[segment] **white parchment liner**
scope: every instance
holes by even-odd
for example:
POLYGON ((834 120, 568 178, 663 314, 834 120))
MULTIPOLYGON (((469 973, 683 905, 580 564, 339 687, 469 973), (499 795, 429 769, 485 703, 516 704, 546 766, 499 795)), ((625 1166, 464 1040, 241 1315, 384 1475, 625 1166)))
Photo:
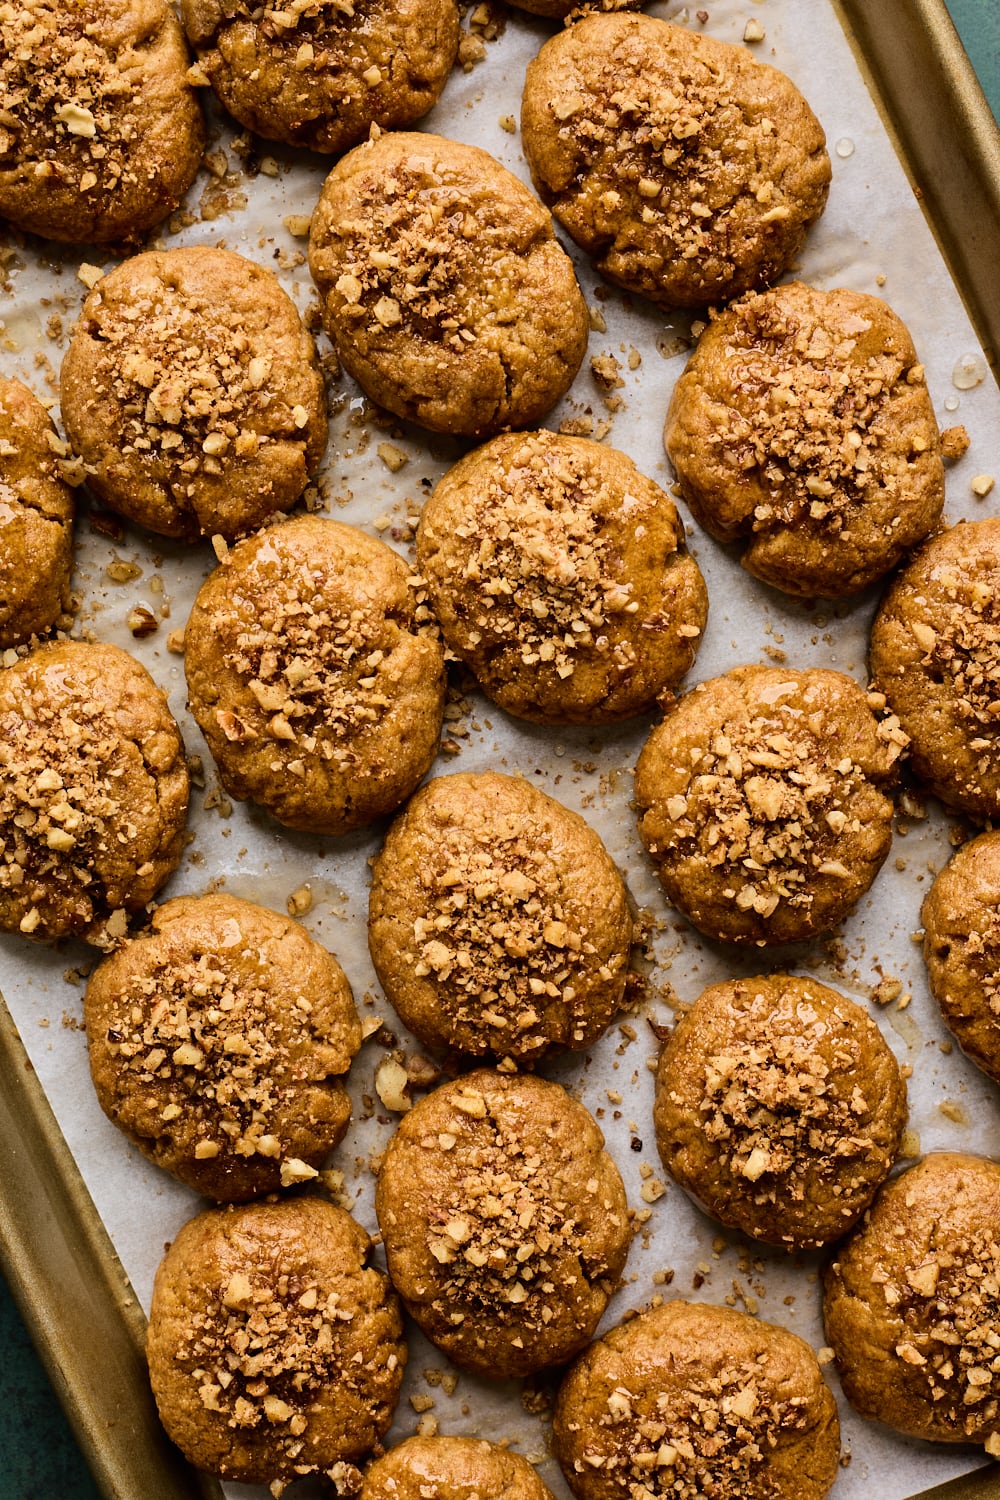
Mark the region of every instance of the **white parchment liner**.
MULTIPOLYGON (((1000 1155, 997 1089, 950 1046, 925 980, 915 934, 923 892, 950 852, 949 825, 933 804, 926 820, 902 819, 891 856, 872 891, 835 940, 736 956, 702 940, 666 906, 635 833, 630 778, 648 721, 600 731, 547 731, 519 724, 474 693, 459 728, 460 753, 436 761, 434 774, 491 768, 524 774, 594 823, 625 872, 636 901, 658 918, 649 1015, 664 1022, 671 1012, 654 987, 668 983, 685 1002, 716 979, 786 966, 815 975, 863 1002, 882 976, 898 977, 911 1000, 876 1012, 890 1045, 910 1069, 910 1120, 921 1150, 949 1148, 1000 1155)), ((835 171, 828 210, 810 237, 798 274, 819 287, 845 286, 882 295, 911 327, 942 427, 964 422, 973 444, 948 476, 948 519, 994 513, 994 498, 975 500, 969 479, 1000 464, 1000 394, 989 377, 970 389, 953 384, 955 368, 970 361, 986 376, 974 334, 827 0, 768 0, 759 6, 716 0, 704 29, 738 43, 752 14, 767 33, 753 52, 792 75, 825 125, 835 171)), ((651 1122, 653 1036, 642 1014, 622 1018, 587 1058, 565 1059, 543 1071, 567 1085, 599 1116, 635 1208, 647 1213, 604 1326, 658 1294, 732 1300, 822 1346, 816 1256, 791 1259, 719 1230, 673 1185, 650 1206, 642 1199, 643 1169, 661 1179, 651 1122)), ((193 1195, 143 1160, 103 1117, 93 1096, 81 1027, 81 989, 67 973, 93 959, 82 947, 47 948, 0 937, 0 985, 87 1183, 144 1305, 165 1243, 200 1205, 193 1195)), ((289 833, 255 810, 206 808, 203 790, 192 799, 193 843, 164 896, 221 887, 280 910, 304 882, 312 888, 306 926, 338 954, 366 1014, 383 1014, 408 1053, 417 1050, 378 991, 366 947, 367 867, 382 830, 339 841, 289 833)), ((85 601, 75 629, 131 649, 168 692, 191 753, 204 755, 209 792, 216 786, 209 756, 186 707, 181 658, 167 651, 167 632, 183 625, 196 589, 216 560, 207 544, 187 549, 130 531, 118 544, 82 519, 76 583, 85 601), (155 635, 135 641, 125 619, 140 601, 162 620, 155 635), (124 559, 141 571, 124 585, 110 580, 108 565, 124 559)), ((669 482, 660 431, 671 388, 684 363, 689 323, 604 286, 570 245, 587 299, 602 308, 608 331, 591 335, 589 354, 571 392, 546 425, 591 414, 648 475, 669 482), (589 357, 608 351, 622 361, 623 407, 611 417, 589 370, 589 357)), ((865 681, 865 650, 875 592, 836 606, 797 604, 746 577, 732 553, 692 528, 691 541, 711 591, 710 624, 689 684, 748 661, 833 666, 865 681)), ((323 478, 331 515, 364 527, 407 553, 411 518, 459 447, 416 430, 374 426, 355 387, 345 376, 338 390, 323 478), (392 474, 376 453, 386 439, 408 454, 406 466, 392 474)), ((275 150, 276 173, 232 182, 247 204, 164 237, 167 244, 221 243, 274 269, 303 309, 314 298, 300 240, 292 239, 282 220, 311 213, 329 162, 275 150)), ((0 369, 51 397, 68 330, 86 291, 74 273, 94 252, 40 251, 20 248, 0 310, 4 325, 0 369)), ((425 128, 483 145, 528 181, 518 137, 499 122, 519 112, 524 69, 552 27, 512 10, 504 32, 469 74, 457 69, 425 128)), ((448 1363, 412 1331, 410 1363, 392 1442, 412 1433, 419 1419, 408 1398, 431 1397, 440 1431, 509 1441, 535 1462, 557 1496, 569 1493, 546 1449, 547 1425, 522 1405, 519 1387, 460 1377, 452 1395, 424 1377, 448 1363)), ((898 1500, 982 1463, 981 1450, 917 1444, 859 1419, 841 1402, 846 1465, 834 1488, 838 1500, 898 1500)), ((374 1096, 373 1073, 384 1051, 370 1040, 352 1071, 355 1120, 332 1165, 344 1169, 355 1214, 374 1232, 371 1161, 394 1126, 374 1096)), ((649 13, 699 26, 694 9, 653 3, 649 13)), ((230 126, 221 126, 216 146, 239 175, 230 126)), ((202 172, 188 199, 196 215, 203 192, 220 187, 202 172)), ((232 1484, 231 1496, 263 1496, 266 1491, 232 1484)))

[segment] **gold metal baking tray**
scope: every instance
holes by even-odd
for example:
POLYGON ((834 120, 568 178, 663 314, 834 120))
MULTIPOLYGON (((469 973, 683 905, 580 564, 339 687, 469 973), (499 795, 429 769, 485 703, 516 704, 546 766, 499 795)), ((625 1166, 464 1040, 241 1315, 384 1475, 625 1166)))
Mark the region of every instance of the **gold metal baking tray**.
MULTIPOLYGON (((143 1348, 146 1319, 69 1151, 4 1002, 0 996, 0 1262, 103 1496, 110 1500, 219 1500, 220 1485, 191 1470, 164 1436, 147 1386, 143 1348)), ((995 271, 1000 238, 1000 135, 941 0, 832 0, 962 294, 991 365, 1000 349, 1000 280, 995 271)), ((1000 1500, 1000 1467, 993 1466, 926 1491, 913 1500, 1000 1500)))

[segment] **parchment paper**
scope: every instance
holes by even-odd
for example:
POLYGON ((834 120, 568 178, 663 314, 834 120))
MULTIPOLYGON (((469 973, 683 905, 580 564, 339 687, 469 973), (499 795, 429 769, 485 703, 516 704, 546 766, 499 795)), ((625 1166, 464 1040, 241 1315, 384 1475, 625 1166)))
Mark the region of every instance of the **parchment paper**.
MULTIPOLYGON (((666 906, 635 833, 630 803, 632 766, 650 725, 645 720, 602 731, 544 731, 511 720, 471 691, 445 729, 458 753, 439 757, 433 774, 492 768, 525 774, 596 825, 654 923, 648 1015, 669 1021, 671 995, 687 1002, 718 978, 788 967, 818 976, 864 1003, 882 977, 900 978, 903 996, 876 1015, 910 1077, 911 1150, 966 1149, 1000 1156, 1000 1112, 996 1087, 952 1048, 929 994, 915 937, 922 894, 951 851, 948 823, 933 803, 926 817, 901 813, 894 848, 869 897, 833 940, 738 956, 703 941, 666 906)), ((966 424, 972 448, 948 473, 948 518, 995 513, 995 499, 975 500, 969 481, 1000 463, 1000 401, 960 302, 827 0, 709 3, 705 31, 738 43, 752 15, 766 31, 753 53, 787 70, 816 109, 827 131, 835 175, 828 208, 810 238, 798 274, 821 288, 843 285, 882 295, 911 326, 941 425, 966 424)), ((365 1016, 382 1015, 406 1055, 418 1051, 378 991, 365 946, 368 858, 379 845, 382 828, 339 841, 289 833, 262 814, 220 798, 210 759, 185 705, 182 660, 167 648, 168 632, 183 625, 196 589, 216 560, 207 544, 184 548, 129 530, 121 541, 98 532, 81 516, 76 585, 84 601, 74 631, 118 642, 139 657, 168 692, 190 752, 204 757, 207 786, 193 795, 191 847, 163 897, 220 887, 278 909, 306 883, 313 899, 304 924, 339 955, 365 1016), (137 603, 148 605, 161 625, 146 639, 133 639, 126 618, 137 603)), ((600 1118, 634 1206, 645 1217, 604 1327, 657 1294, 732 1301, 823 1346, 816 1256, 790 1259, 721 1230, 663 1181, 651 1122, 653 1035, 643 1012, 622 1018, 587 1058, 565 1059, 543 1071, 570 1087, 600 1118)), ((81 1027, 81 974, 94 960, 81 946, 48 948, 0 938, 0 985, 109 1231, 145 1306, 163 1246, 201 1203, 139 1156, 103 1117, 93 1097, 81 1027)), ((670 316, 602 284, 570 245, 588 302, 602 310, 607 332, 592 332, 587 359, 568 397, 545 424, 587 421, 661 483, 670 482, 660 438, 666 404, 690 342, 690 316, 670 316), (589 357, 609 352, 622 362, 621 409, 610 413, 589 369, 589 357)), ((689 685, 747 661, 834 666, 865 680, 866 636, 876 592, 834 606, 793 602, 746 577, 735 555, 692 527, 690 540, 710 586, 711 618, 689 685)), ((310 213, 330 163, 261 145, 263 171, 248 177, 231 145, 235 130, 217 119, 212 175, 202 171, 187 200, 195 221, 161 235, 165 244, 222 243, 274 269, 304 310, 313 298, 301 240, 282 221, 310 213)), ((322 486, 329 514, 371 530, 407 554, 418 507, 460 446, 374 417, 346 376, 337 387, 322 486), (393 474, 377 455, 384 440, 405 451, 409 462, 393 474)), ((436 1384, 448 1362, 411 1330, 411 1357, 392 1442, 434 1421, 442 1432, 510 1441, 536 1463, 557 1497, 570 1493, 546 1451, 547 1423, 522 1403, 520 1387, 460 1378, 436 1384)), ((9 256, 0 369, 52 398, 66 336, 85 293, 76 269, 99 255, 32 244, 9 256)), ((424 127, 483 145, 528 181, 519 141, 500 121, 518 114, 525 66, 553 28, 512 10, 502 34, 468 73, 458 68, 424 127)), ((833 1491, 839 1500, 897 1500, 981 1464, 981 1450, 919 1445, 859 1419, 842 1403, 845 1466, 833 1491)), ((395 1124, 375 1097, 372 1075, 385 1050, 373 1037, 352 1070, 355 1122, 335 1158, 356 1216, 374 1232, 371 1162, 395 1124)), ((649 13, 701 26, 695 8, 653 3, 649 13)), ((233 1485, 231 1496, 264 1496, 263 1490, 233 1485)))

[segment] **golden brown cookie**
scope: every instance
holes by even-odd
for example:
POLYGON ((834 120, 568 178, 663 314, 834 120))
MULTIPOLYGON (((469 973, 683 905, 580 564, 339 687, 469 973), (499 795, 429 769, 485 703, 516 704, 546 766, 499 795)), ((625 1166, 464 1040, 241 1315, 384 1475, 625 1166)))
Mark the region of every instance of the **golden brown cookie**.
POLYGON ((396 414, 435 430, 484 438, 504 428, 532 426, 566 392, 577 371, 587 344, 588 312, 570 260, 554 237, 550 216, 526 186, 484 150, 427 133, 396 132, 368 141, 345 156, 328 176, 312 219, 309 266, 320 293, 323 323, 345 367, 372 399, 396 414))
POLYGON ((362 1038, 349 983, 335 958, 291 919, 225 894, 177 898, 157 908, 149 930, 129 940, 99 966, 88 983, 84 1006, 92 1075, 102 1109, 149 1158, 206 1197, 222 1201, 241 1201, 309 1180, 347 1130, 352 1108, 343 1081, 362 1038))
POLYGON ((623 880, 600 839, 582 818, 522 778, 489 773, 439 776, 419 790, 392 826, 374 867, 369 910, 369 945, 382 989, 405 1024, 426 1046, 531 1063, 554 1051, 586 1049, 601 1035, 623 1003, 633 926, 623 880))
POLYGON ((647 740, 636 767, 635 789, 640 831, 668 897, 707 937, 760 945, 797 941, 825 931, 842 920, 872 883, 891 846, 892 805, 883 788, 891 783, 905 737, 891 720, 878 724, 856 682, 837 671, 746 666, 700 684, 671 707, 647 740))
POLYGON ((923 374, 907 329, 882 300, 847 290, 821 291, 793 282, 746 298, 714 317, 675 388, 665 425, 665 444, 677 475, 681 494, 700 523, 721 541, 746 540, 742 566, 761 580, 793 595, 835 598, 858 591, 893 568, 938 523, 945 495, 938 429, 923 374))
POLYGON ((551 1493, 527 1460, 515 1452, 480 1439, 439 1435, 431 1437, 411 1437, 374 1462, 366 1472, 359 1500, 477 1500, 553 1500, 551 1493))
POLYGON ((376 1209, 391 1278, 407 1309, 427 1337, 461 1367, 492 1378, 522 1376, 568 1359, 588 1342, 618 1283, 632 1237, 624 1188, 594 1118, 559 1085, 532 1076, 479 1070, 434 1090, 405 1115, 385 1151, 377 1183, 376 1209))
POLYGON ((108 644, 67 641, 41 646, 0 673, 0 928, 43 939, 74 935, 106 947, 125 935, 128 914, 142 910, 178 865, 184 845, 189 780, 180 733, 163 694, 143 667, 123 650, 108 644))
POLYGON ((57 240, 78 243, 134 242, 173 210, 195 177, 206 136, 197 97, 186 79, 189 60, 180 24, 166 0, 104 0, 96 7, 88 0, 15 0, 0 12, 0 87, 4 112, 0 132, 0 215, 22 229, 57 240))
POLYGON ((696 306, 730 299, 747 290, 773 283, 794 259, 809 227, 825 207, 831 173, 823 129, 800 93, 784 74, 753 59, 747 50, 645 15, 593 14, 549 39, 528 68, 522 107, 522 141, 535 185, 558 219, 609 280, 664 305, 696 306))
POLYGON ((181 17, 200 66, 223 104, 240 123, 264 138, 322 152, 341 153, 367 136, 373 122, 386 130, 407 127, 425 114, 439 98, 454 62, 460 33, 456 0, 301 0, 285 8, 265 8, 244 0, 181 0, 181 17))
POLYGON ((543 723, 608 723, 646 711, 662 691, 674 687, 691 665, 706 621, 708 600, 700 570, 686 550, 683 528, 672 500, 624 454, 589 440, 543 432, 501 435, 458 462, 439 483, 424 507, 417 535, 417 559, 448 647, 472 669, 486 693, 511 714, 543 723))
POLYGON ((924 935, 923 951, 931 990, 944 1019, 968 1057, 995 1080, 1000 1083, 1000 830, 984 833, 962 846, 935 879, 920 908, 924 935))
POLYGON ((341 1477, 358 1462, 374 1448, 391 1423, 407 1355, 398 1303, 384 1275, 366 1264, 372 1248, 368 1233, 343 1210, 317 1197, 209 1209, 182 1226, 156 1273, 147 1342, 150 1377, 160 1416, 170 1437, 193 1464, 222 1478, 267 1485, 339 1467, 341 1477))
POLYGON ((200 589, 185 632, 185 666, 191 707, 231 797, 254 800, 287 826, 317 833, 346 833, 395 809, 420 781, 436 755, 442 726, 444 686, 443 651, 435 636, 421 629, 409 569, 399 554, 354 527, 308 514, 267 529, 236 545, 200 589))
POLYGON ((874 1021, 859 1006, 815 980, 780 974, 722 982, 708 988, 682 1017, 662 1048, 657 1076, 654 1117, 658 1150, 666 1170, 718 1220, 751 1236, 790 1249, 814 1249, 846 1234, 860 1217, 896 1160, 906 1119, 906 1091, 897 1062, 874 1021))
POLYGON ((88 485, 110 508, 162 535, 182 537, 217 534, 232 540, 294 505, 320 463, 327 441, 326 398, 315 349, 294 305, 273 274, 240 255, 217 247, 199 246, 152 252, 132 257, 100 280, 84 303, 61 369, 62 415, 72 444, 88 465, 88 485))
POLYGON ((881 603, 872 628, 870 662, 873 679, 910 738, 910 761, 917 776, 949 807, 980 821, 1000 816, 1000 519, 994 517, 959 524, 933 538, 893 580, 881 603))
POLYGON ((813 1351, 796 1334, 729 1308, 670 1301, 610 1330, 575 1362, 559 1389, 553 1420, 554 1452, 577 1500, 630 1500, 661 1495, 717 1497, 721 1500, 822 1500, 833 1484, 839 1466, 839 1427, 835 1400, 825 1384, 813 1351))
POLYGON ((59 449, 65 450, 41 401, 24 385, 15 379, 0 379, 0 649, 15 646, 49 630, 71 606, 70 583, 73 559, 74 493, 62 477, 58 460, 59 449))
POLYGON ((860 1413, 912 1436, 941 1442, 984 1443, 994 1456, 1000 1455, 1000 1364, 997 1347, 997 1300, 1000 1293, 1000 1165, 983 1157, 945 1152, 930 1155, 884 1187, 860 1229, 840 1250, 825 1274, 824 1310, 828 1340, 834 1350, 845 1395, 860 1413))

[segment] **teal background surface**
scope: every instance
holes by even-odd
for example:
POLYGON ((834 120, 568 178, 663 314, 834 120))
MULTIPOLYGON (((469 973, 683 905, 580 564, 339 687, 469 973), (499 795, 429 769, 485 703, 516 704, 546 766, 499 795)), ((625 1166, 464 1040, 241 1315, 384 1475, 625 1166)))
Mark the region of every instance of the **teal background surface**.
MULTIPOLYGON (((42 1367, 37 1360, 6 1285, 0 1277, 0 1500, 100 1500, 42 1367)), ((994 113, 1000 118, 1000 0, 946 0, 994 113)))

